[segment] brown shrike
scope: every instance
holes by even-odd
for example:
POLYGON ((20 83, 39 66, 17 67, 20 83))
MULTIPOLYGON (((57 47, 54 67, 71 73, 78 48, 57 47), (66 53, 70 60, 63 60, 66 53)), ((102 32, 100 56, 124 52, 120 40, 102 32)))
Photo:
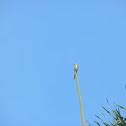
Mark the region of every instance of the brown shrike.
MULTIPOLYGON (((74 64, 75 68, 74 66, 74 72, 75 70, 77 74, 78 69, 78 65, 76 64, 74 64)), ((74 75, 74 80, 75 78, 75 73, 74 75)))

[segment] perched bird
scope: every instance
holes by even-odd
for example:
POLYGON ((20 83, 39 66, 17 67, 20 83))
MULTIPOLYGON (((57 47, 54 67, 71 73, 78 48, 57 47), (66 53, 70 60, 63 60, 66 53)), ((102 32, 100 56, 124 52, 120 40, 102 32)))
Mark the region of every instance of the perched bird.
MULTIPOLYGON (((76 71, 77 73, 78 69, 78 65, 76 64, 74 64, 75 68, 74 66, 74 71, 76 71)), ((74 75, 74 80, 75 78, 75 73, 74 75)))

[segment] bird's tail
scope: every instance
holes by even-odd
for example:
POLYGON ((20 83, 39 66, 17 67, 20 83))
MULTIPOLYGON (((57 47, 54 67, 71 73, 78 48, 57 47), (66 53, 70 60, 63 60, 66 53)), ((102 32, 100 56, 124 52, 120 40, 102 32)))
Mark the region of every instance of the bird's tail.
POLYGON ((74 80, 75 78, 75 73, 74 75, 74 80))

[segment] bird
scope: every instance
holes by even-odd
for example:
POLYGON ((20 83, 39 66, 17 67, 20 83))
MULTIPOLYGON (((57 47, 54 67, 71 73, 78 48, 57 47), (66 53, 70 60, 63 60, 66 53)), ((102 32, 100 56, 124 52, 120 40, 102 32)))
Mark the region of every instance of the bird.
MULTIPOLYGON (((76 64, 74 64, 74 72, 75 70, 77 74, 78 69, 78 65, 76 64)), ((74 80, 75 78, 75 73, 74 75, 74 80)))

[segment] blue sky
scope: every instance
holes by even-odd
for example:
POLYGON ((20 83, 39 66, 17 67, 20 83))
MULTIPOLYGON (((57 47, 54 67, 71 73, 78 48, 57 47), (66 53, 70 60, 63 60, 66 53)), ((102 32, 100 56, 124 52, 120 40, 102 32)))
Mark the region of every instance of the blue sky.
POLYGON ((75 1, 77 0, 46 1, 42 1, 1 1, 0 8, 0 85, 0 125, 5 126, 77 126, 81 125, 81 117, 79 100, 76 81, 73 80, 74 74, 74 63, 77 63, 79 67, 78 76, 84 110, 85 119, 93 124, 93 120, 96 120, 95 115, 101 115, 102 112, 107 116, 105 111, 101 107, 102 105, 110 110, 110 109, 106 102, 106 97, 114 108, 114 102, 122 106, 126 107, 126 101, 124 101, 126 94, 125 86, 126 82, 126 6, 126 2, 123 0, 83 0, 75 1))

